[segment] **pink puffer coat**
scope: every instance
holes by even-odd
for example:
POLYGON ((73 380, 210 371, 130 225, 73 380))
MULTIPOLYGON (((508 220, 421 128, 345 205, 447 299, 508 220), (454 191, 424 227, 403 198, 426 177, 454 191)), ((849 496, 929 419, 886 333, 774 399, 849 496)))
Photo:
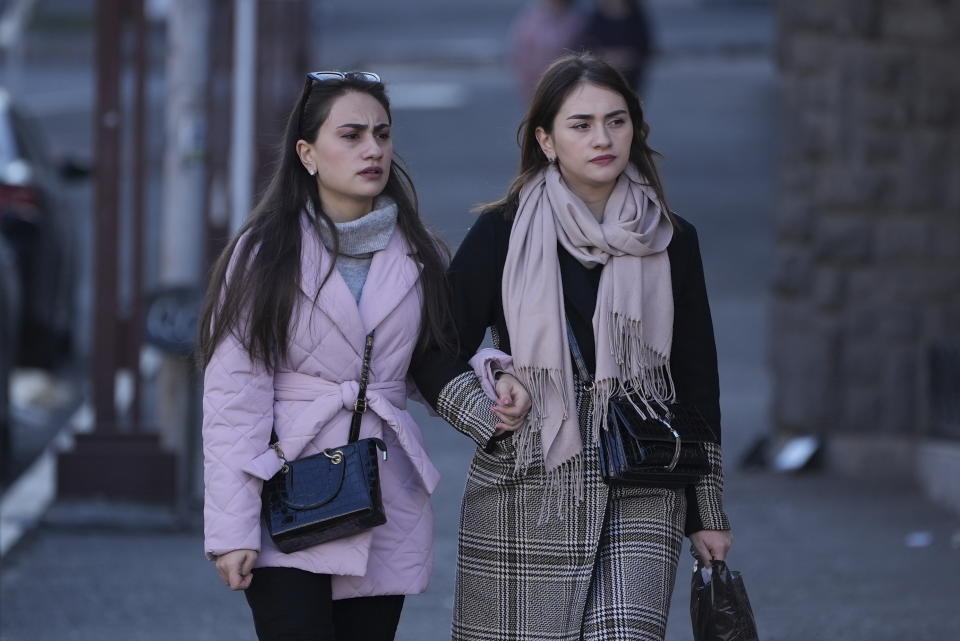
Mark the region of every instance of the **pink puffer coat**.
POLYGON ((291 320, 290 345, 287 360, 273 375, 252 360, 234 337, 228 337, 217 348, 205 372, 203 404, 203 436, 205 464, 205 552, 211 557, 236 549, 259 550, 257 566, 290 567, 333 575, 334 599, 387 594, 416 594, 426 589, 432 566, 432 513, 429 498, 440 478, 423 447, 421 431, 405 408, 408 394, 407 371, 420 327, 419 267, 398 228, 386 248, 375 254, 358 306, 338 271, 334 270, 314 306, 313 299, 323 274, 329 269, 330 258, 304 217, 300 294, 291 320), (282 462, 268 446, 272 427, 276 430, 284 454, 292 460, 347 442, 352 409, 357 393, 365 335, 376 328, 368 393, 369 406, 362 423, 361 437, 378 436, 386 442, 390 456, 379 465, 387 523, 364 533, 288 554, 277 551, 260 520, 262 482, 277 472, 282 462))

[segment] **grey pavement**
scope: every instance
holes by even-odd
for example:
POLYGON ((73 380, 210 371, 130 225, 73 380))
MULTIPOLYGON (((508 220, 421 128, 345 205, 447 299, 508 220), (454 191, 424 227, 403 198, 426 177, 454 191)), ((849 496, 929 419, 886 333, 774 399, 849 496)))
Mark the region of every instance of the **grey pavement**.
MULTIPOLYGON (((878 487, 822 476, 786 477, 765 473, 730 476, 727 506, 737 534, 730 565, 743 572, 763 640, 798 641, 817 639, 944 641, 954 638, 960 622, 956 605, 957 521, 904 488, 878 487), (914 539, 922 547, 908 547, 914 539)), ((69 506, 59 505, 44 525, 4 559, 0 588, 0 639, 7 641, 150 641, 231 639, 253 641, 252 623, 242 595, 225 590, 201 555, 201 537, 194 527, 177 528, 175 519, 158 526, 155 519, 125 518, 122 505, 87 509, 115 525, 91 526, 70 516, 69 506), (138 525, 146 521, 154 524, 149 530, 138 525)), ((437 561, 428 593, 407 599, 397 641, 447 639, 455 559, 455 519, 463 468, 455 468, 457 458, 465 462, 462 438, 437 425, 443 432, 430 434, 430 447, 436 453, 446 445, 456 449, 453 455, 439 457, 446 481, 438 494, 437 561)), ((681 561, 668 637, 672 641, 691 639, 688 606, 690 560, 681 561)))
MULTIPOLYGON (((776 74, 770 59, 773 23, 768 9, 758 6, 703 8, 656 2, 664 57, 654 70, 646 105, 654 146, 664 153, 662 167, 670 204, 699 228, 715 321, 720 359, 727 484, 726 503, 736 538, 729 565, 743 571, 763 640, 802 641, 821 639, 938 641, 955 638, 960 622, 955 586, 960 564, 960 519, 923 499, 916 489, 864 483, 813 473, 790 476, 738 470, 737 461, 753 439, 768 432, 769 386, 765 360, 777 142, 776 74)), ((59 503, 0 563, 0 641, 254 640, 249 612, 241 595, 226 591, 203 556, 197 509, 146 511, 143 506, 59 503)), ((522 109, 498 60, 505 26, 517 3, 497 0, 456 13, 440 0, 405 3, 360 0, 331 4, 320 48, 329 64, 381 70, 394 94, 397 144, 418 186, 424 215, 454 247, 471 223, 470 206, 499 197, 517 164, 514 132, 522 109), (435 5, 436 24, 407 8, 435 5), (436 62, 438 51, 450 54, 436 62)), ((424 595, 408 598, 397 639, 403 641, 448 639, 456 560, 456 532, 460 498, 471 453, 468 440, 418 407, 414 409, 444 480, 436 492, 436 559, 431 586, 424 595)), ((667 636, 670 641, 691 640, 688 607, 690 561, 683 557, 667 636)))

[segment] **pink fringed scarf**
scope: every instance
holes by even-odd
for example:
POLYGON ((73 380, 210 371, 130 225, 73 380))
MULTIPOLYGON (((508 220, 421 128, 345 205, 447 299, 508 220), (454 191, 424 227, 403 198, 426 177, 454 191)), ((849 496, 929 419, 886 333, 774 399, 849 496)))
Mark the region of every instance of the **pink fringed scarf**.
POLYGON ((673 400, 674 390, 669 368, 674 310, 667 248, 674 230, 652 187, 645 183, 632 164, 621 174, 605 206, 603 222, 598 222, 582 200, 566 187, 556 166, 552 165, 523 185, 509 243, 502 281, 503 304, 516 372, 531 394, 533 404, 527 425, 516 435, 517 469, 525 468, 537 459, 535 447, 539 436, 549 498, 542 507, 542 518, 565 513, 570 498, 577 502, 583 498, 583 447, 575 404, 572 363, 567 339, 565 310, 557 251, 558 241, 581 265, 603 267, 593 325, 596 347, 596 384, 593 390, 594 418, 590 432, 594 442, 605 421, 609 396, 622 389, 634 390, 648 403, 664 404, 673 400))

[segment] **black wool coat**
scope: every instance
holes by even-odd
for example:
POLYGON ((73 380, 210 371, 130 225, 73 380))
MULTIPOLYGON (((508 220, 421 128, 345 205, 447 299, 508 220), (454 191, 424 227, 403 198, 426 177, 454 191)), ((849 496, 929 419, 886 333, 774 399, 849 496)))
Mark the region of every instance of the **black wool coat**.
MULTIPOLYGON (((511 354, 510 341, 503 310, 501 283, 515 208, 514 204, 490 209, 480 215, 463 240, 448 270, 452 309, 461 364, 453 365, 451 360, 421 354, 410 368, 420 392, 435 408, 444 386, 465 370, 463 365, 479 348, 489 327, 496 348, 511 354)), ((676 215, 677 226, 668 248, 675 311, 670 365, 679 403, 695 406, 713 428, 720 446, 721 424, 716 346, 697 232, 693 224, 676 215)), ((596 361, 592 321, 602 268, 587 269, 562 248, 558 248, 566 311, 591 375, 596 361)), ((713 518, 706 519, 694 488, 687 490, 687 534, 704 528, 713 518)))
MULTIPOLYGON (((719 443, 706 445, 712 471, 687 489, 605 485, 601 477, 597 447, 583 448, 583 498, 560 518, 540 518, 552 502, 541 463, 517 469, 514 439, 492 439, 497 420, 473 370, 437 354, 420 355, 409 369, 422 394, 453 426, 478 444, 467 476, 460 519, 452 638, 456 641, 515 641, 520 638, 568 641, 617 638, 663 638, 684 534, 730 528, 722 507, 722 465, 719 443)), ((688 222, 681 220, 668 249, 675 302, 674 335, 670 362, 679 401, 696 406, 720 435, 720 419, 716 352, 696 232, 688 222)), ((496 348, 511 351, 501 298, 501 280, 512 225, 502 209, 483 213, 466 236, 449 268, 453 313, 461 359, 471 358, 490 328, 496 348)), ((590 370, 594 364, 593 316, 601 269, 586 269, 562 250, 559 255, 566 310, 590 370)), ((581 427, 590 423, 594 403, 583 385, 576 385, 576 407, 581 427)))

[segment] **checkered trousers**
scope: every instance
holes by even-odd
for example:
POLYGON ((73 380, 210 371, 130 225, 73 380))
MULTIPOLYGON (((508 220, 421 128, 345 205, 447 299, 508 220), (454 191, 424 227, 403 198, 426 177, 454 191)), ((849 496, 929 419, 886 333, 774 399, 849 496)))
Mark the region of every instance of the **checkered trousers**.
MULTIPOLYGON (((513 440, 500 440, 490 453, 479 447, 471 465, 462 504, 453 628, 453 639, 467 641, 662 641, 684 533, 686 499, 682 489, 609 487, 601 480, 596 446, 585 447, 585 499, 561 519, 538 523, 544 491, 543 464, 515 472, 513 440)), ((439 397, 438 412, 459 429, 485 444, 492 430, 487 421, 496 420, 472 373, 466 373, 449 383, 439 397)), ((591 424, 589 395, 578 392, 578 413, 582 427, 591 424)))

